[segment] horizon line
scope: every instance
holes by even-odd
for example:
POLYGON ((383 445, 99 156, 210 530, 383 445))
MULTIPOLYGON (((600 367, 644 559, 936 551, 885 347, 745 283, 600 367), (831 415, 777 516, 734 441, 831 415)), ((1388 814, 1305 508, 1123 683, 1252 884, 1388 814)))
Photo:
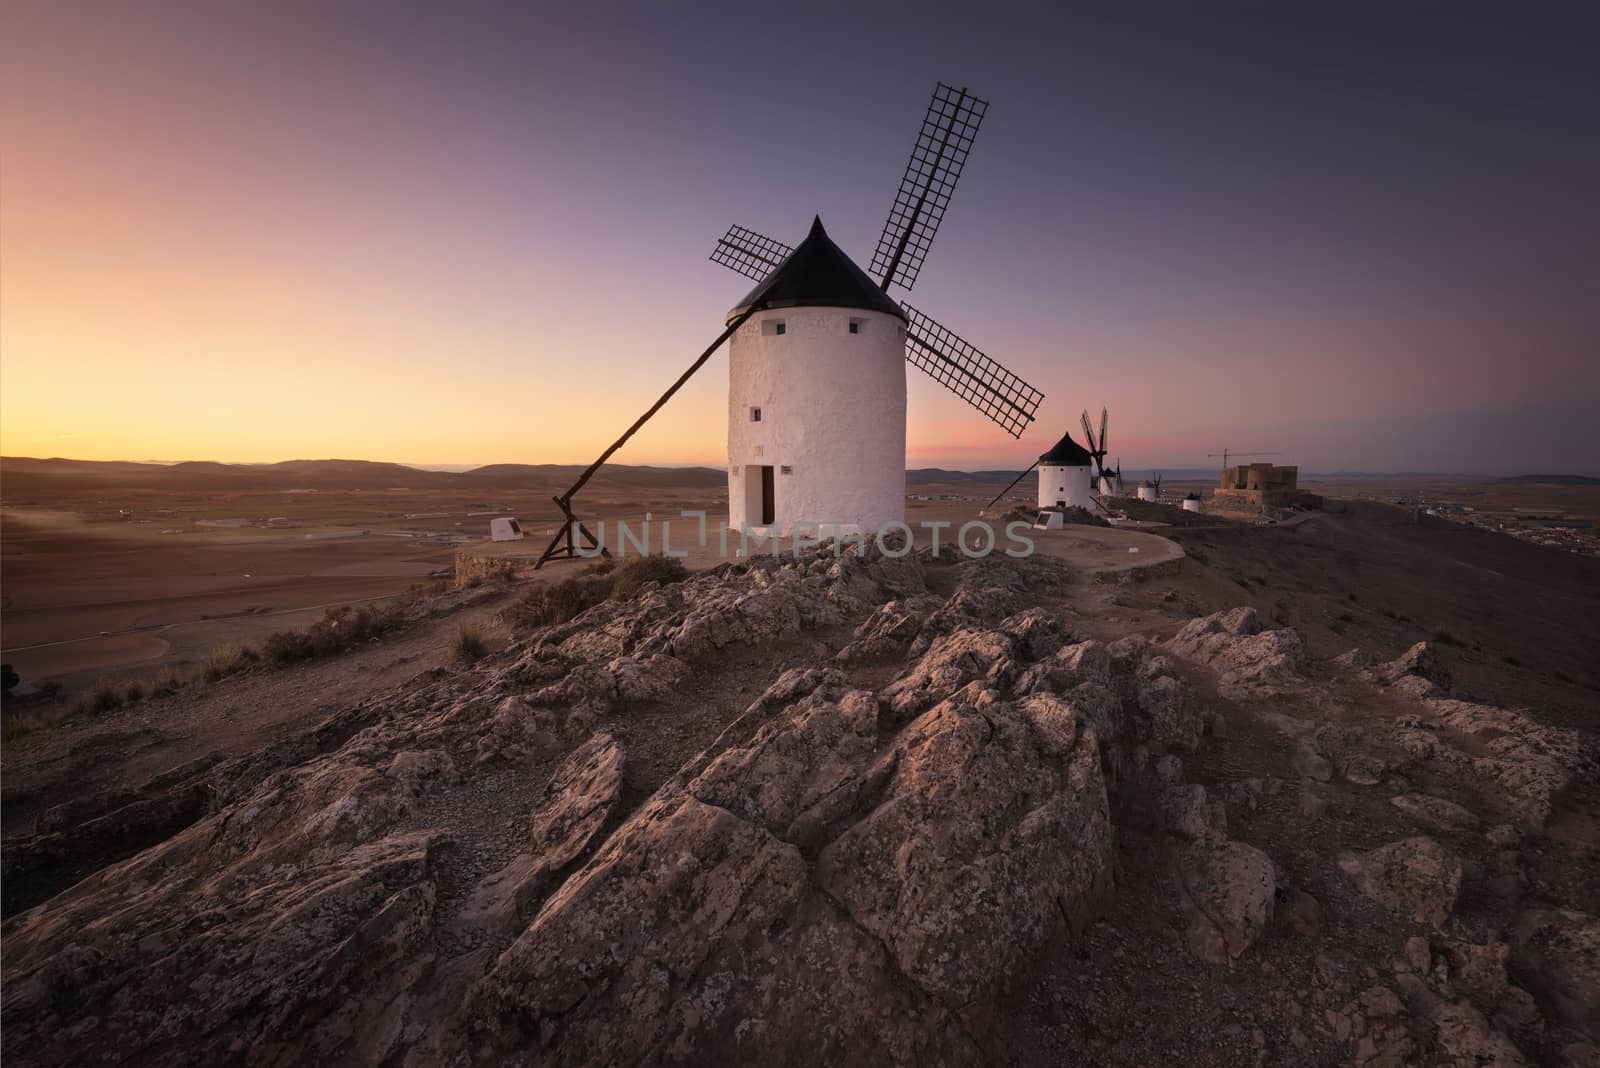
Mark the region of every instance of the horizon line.
MULTIPOLYGON (((428 473, 461 474, 496 466, 586 468, 588 464, 552 462, 505 461, 471 464, 423 463, 343 457, 310 458, 302 457, 273 461, 161 460, 96 460, 59 456, 42 457, 0 454, 0 463, 11 461, 56 462, 91 464, 136 464, 171 468, 183 464, 211 464, 236 468, 271 467, 291 463, 362 463, 397 466, 428 473)), ((1301 468, 1301 477, 1465 478, 1486 479, 1577 478, 1597 477, 1581 472, 1533 472, 1511 475, 1458 471, 1327 469, 1301 468)), ((728 465, 700 462, 657 462, 653 463, 608 463, 601 466, 614 468, 697 469, 726 471, 728 465)), ((907 472, 944 471, 961 474, 1016 473, 1022 469, 1011 467, 953 467, 931 465, 905 468, 907 472)), ((1221 471, 1221 467, 1157 465, 1129 466, 1128 471, 1155 474, 1221 471)))

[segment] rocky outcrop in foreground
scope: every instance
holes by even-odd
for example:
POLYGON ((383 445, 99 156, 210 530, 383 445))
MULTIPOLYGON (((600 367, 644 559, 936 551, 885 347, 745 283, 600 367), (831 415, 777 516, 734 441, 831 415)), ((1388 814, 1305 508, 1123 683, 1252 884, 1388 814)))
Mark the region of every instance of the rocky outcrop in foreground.
MULTIPOLYGON (((1314 935, 1322 906, 1263 847, 1229 837, 1230 815, 1300 802, 1315 820, 1335 783, 1381 790, 1405 761, 1490 776, 1532 829, 1585 764, 1577 743, 1526 718, 1416 692, 1420 709, 1381 752, 1282 716, 1274 703, 1309 690, 1310 660, 1298 635, 1243 608, 1187 622, 1168 642, 1091 640, 1042 606, 1070 577, 1049 559, 949 562, 822 549, 803 558, 730 564, 544 629, 477 669, 430 675, 254 757, 185 768, 128 798, 100 798, 51 819, 6 858, 43 879, 55 857, 90 857, 108 814, 158 839, 6 923, 5 1049, 19 1063, 888 1063, 977 1064, 1001 1055, 1010 1040, 996 1029, 1041 970, 1068 957, 1121 891, 1120 834, 1157 835, 1170 853, 1158 898, 1170 911, 1171 953, 1227 973, 1274 938, 1314 935), (1188 781, 1187 761, 1221 739, 1224 707, 1243 713, 1291 732, 1303 793, 1257 778, 1217 785, 1188 781), (655 773, 675 729, 732 692, 722 677, 759 649, 758 663, 789 662, 720 714, 696 744, 655 773), (1493 716, 1497 731, 1470 755, 1452 744, 1493 716), (1202 701, 1195 679, 1211 679, 1223 703, 1202 701)), ((1507 941, 1465 942, 1453 926, 1469 875, 1443 836, 1479 835, 1483 821, 1463 806, 1410 788, 1393 790, 1392 818, 1425 831, 1326 858, 1327 874, 1392 923, 1417 925, 1400 992, 1378 982, 1327 1011, 1326 1029, 1363 1061, 1400 1063, 1428 1049, 1471 1063, 1514 1064, 1545 1021, 1534 999, 1583 1042, 1594 1038, 1596 920, 1573 911, 1527 910, 1507 941)))

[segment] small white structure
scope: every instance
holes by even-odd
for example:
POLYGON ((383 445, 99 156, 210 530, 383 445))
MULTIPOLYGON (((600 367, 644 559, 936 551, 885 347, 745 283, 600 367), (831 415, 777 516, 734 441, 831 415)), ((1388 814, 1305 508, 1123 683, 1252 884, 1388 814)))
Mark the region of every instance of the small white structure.
POLYGON ((906 314, 826 235, 819 218, 796 250, 728 314, 729 322, 753 308, 755 312, 734 334, 730 343, 728 411, 729 526, 787 537, 797 524, 816 525, 821 536, 877 531, 885 524, 905 520, 906 314))
POLYGON ((1191 493, 1183 499, 1181 505, 1183 510, 1197 513, 1201 511, 1201 499, 1197 494, 1191 493))
POLYGON ((518 540, 524 539, 525 535, 516 519, 509 517, 498 517, 491 520, 490 529, 491 540, 496 542, 518 540))
POLYGON ((1035 529, 1062 529, 1065 524, 1064 513, 1058 509, 1048 509, 1040 512, 1033 525, 1035 529))
POLYGON ((1155 484, 1149 481, 1144 481, 1137 489, 1137 498, 1142 501, 1159 501, 1159 489, 1155 484))
POLYGON ((1038 465, 1039 475, 1038 505, 1041 509, 1075 507, 1093 510, 1094 504, 1091 482, 1092 455, 1072 439, 1069 432, 1050 450, 1039 457, 1038 465))

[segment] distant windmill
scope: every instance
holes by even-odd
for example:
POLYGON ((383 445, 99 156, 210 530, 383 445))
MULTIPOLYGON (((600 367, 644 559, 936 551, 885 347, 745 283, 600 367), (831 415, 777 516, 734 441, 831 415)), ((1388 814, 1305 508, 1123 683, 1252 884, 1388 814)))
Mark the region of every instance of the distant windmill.
POLYGON ((817 522, 824 536, 904 521, 905 362, 917 367, 1017 438, 1033 419, 1044 394, 929 317, 888 297, 890 284, 911 290, 942 220, 988 105, 965 90, 938 83, 872 259, 876 282, 837 247, 816 218, 806 239, 796 248, 735 225, 716 243, 711 260, 761 281, 727 316, 725 330, 649 410, 556 501, 567 520, 540 560, 578 555, 576 537, 598 544, 571 511, 571 500, 592 475, 729 339, 729 524, 784 534, 799 520, 817 522))
POLYGON ((1098 503, 1091 492, 1090 477, 1091 454, 1073 440, 1068 431, 1048 452, 1044 453, 1010 483, 985 506, 985 512, 996 504, 1030 472, 1038 467, 1038 506, 1042 509, 1076 507, 1088 509, 1098 503))
POLYGON ((1081 415, 1082 426, 1088 443, 1088 450, 1095 463, 1098 472, 1097 481, 1100 493, 1109 496, 1119 495, 1121 487, 1120 458, 1116 467, 1107 467, 1105 461, 1108 451, 1107 441, 1108 431, 1108 410, 1103 407, 1100 424, 1099 438, 1096 438, 1087 409, 1081 415))
POLYGON ((1155 473, 1151 479, 1147 480, 1137 488, 1137 499, 1149 501, 1158 501, 1160 497, 1160 488, 1162 477, 1160 473, 1155 473))

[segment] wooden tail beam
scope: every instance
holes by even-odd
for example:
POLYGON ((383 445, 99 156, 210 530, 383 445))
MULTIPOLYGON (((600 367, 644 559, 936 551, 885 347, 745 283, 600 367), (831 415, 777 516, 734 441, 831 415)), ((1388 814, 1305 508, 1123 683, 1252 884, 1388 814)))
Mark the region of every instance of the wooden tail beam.
POLYGON ((999 501, 1039 464, 1037 460, 1020 474, 985 507, 985 511, 999 501))
POLYGON ((709 359, 734 332, 756 312, 752 307, 734 319, 687 370, 663 393, 659 399, 586 469, 565 493, 553 499, 563 513, 564 521, 562 531, 557 533, 535 566, 536 571, 551 559, 579 556, 572 529, 577 528, 581 537, 587 539, 590 548, 598 547, 604 556, 610 555, 600 542, 575 516, 571 507, 572 500, 605 462, 629 440, 709 359))

